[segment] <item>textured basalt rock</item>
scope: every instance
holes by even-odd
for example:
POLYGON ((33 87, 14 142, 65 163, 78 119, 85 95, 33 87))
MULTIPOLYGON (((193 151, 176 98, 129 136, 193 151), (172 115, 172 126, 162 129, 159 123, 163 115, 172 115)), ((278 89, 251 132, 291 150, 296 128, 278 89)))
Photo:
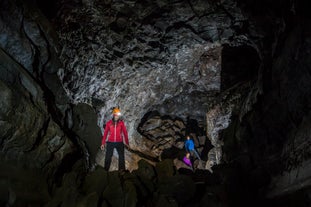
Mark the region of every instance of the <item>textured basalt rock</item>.
POLYGON ((23 205, 28 202, 37 205, 41 205, 50 199, 50 194, 60 182, 65 172, 70 171, 74 163, 80 161, 82 166, 79 173, 84 173, 88 167, 86 147, 79 137, 69 129, 69 122, 67 114, 70 109, 68 99, 61 85, 56 72, 61 64, 56 54, 57 48, 57 39, 50 24, 34 4, 30 2, 0 1, 0 66, 1 108, 0 117, 1 121, 0 150, 0 159, 3 164, 1 180, 10 181, 3 188, 9 192, 8 200, 3 199, 4 205, 23 205), (33 180, 32 177, 38 177, 38 181, 33 180), (29 178, 27 182, 26 174, 29 178))
POLYGON ((6 76, 1 76, 1 93, 3 98, 1 102, 1 151, 2 156, 8 160, 15 160, 24 163, 29 162, 28 166, 31 168, 45 168, 46 172, 52 170, 49 174, 54 175, 55 167, 59 166, 65 156, 77 150, 74 145, 58 125, 54 122, 49 114, 45 104, 42 100, 44 92, 32 78, 32 77, 23 71, 25 70, 1 50, 1 71, 7 71, 11 78, 9 81, 6 76), (31 91, 26 90, 31 87, 31 91))
POLYGON ((96 156, 100 146, 101 142, 101 133, 100 129, 97 125, 97 119, 98 117, 95 110, 90 106, 86 104, 78 104, 73 106, 72 107, 72 129, 76 135, 80 137, 84 142, 87 149, 89 161, 91 165, 94 165, 96 156))
POLYGON ((49 199, 48 186, 51 187, 61 178, 63 171, 67 169, 66 165, 69 165, 77 159, 82 159, 79 147, 66 135, 62 129, 52 118, 48 112, 47 107, 43 101, 43 92, 38 84, 33 80, 31 76, 25 73, 24 69, 8 56, 1 50, 0 67, 2 71, 7 71, 6 75, 1 76, 0 84, 1 92, 1 137, 1 151, 0 156, 2 173, 1 180, 5 180, 9 181, 7 188, 5 187, 9 192, 9 203, 17 205, 24 203, 36 203, 40 204, 45 203, 49 199), (29 187, 32 186, 42 190, 36 190, 29 187), (32 177, 37 177, 39 180, 33 180, 32 177), (31 91, 27 90, 31 87, 31 91))
MULTIPOLYGON (((144 2, 136 1, 94 1, 90 2, 86 1, 72 6, 72 1, 61 1, 57 16, 52 19, 59 37, 61 46, 60 53, 60 59, 65 64, 58 74, 67 93, 73 103, 87 103, 94 106, 99 112, 98 126, 102 129, 106 121, 110 118, 111 108, 118 105, 121 109, 129 132, 131 148, 148 154, 151 147, 157 143, 152 144, 136 131, 143 117, 150 111, 159 111, 161 115, 166 115, 181 118, 185 123, 188 117, 198 120, 200 126, 204 128, 205 124, 205 112, 211 109, 209 102, 216 102, 214 94, 221 91, 221 78, 222 50, 224 46, 233 48, 245 45, 251 51, 256 55, 258 49, 255 43, 255 32, 253 27, 246 28, 250 23, 237 5, 233 2, 180 1, 176 2, 164 1, 148 1, 144 2), (249 30, 253 32, 254 38, 248 35, 249 30)), ((241 73, 244 81, 256 80, 258 68, 255 63, 251 63, 255 66, 252 77, 243 76, 243 71, 247 70, 249 65, 245 64, 241 73)), ((238 83, 240 76, 232 77, 234 72, 229 71, 227 76, 233 80, 227 84, 238 83)), ((160 154, 165 147, 155 154, 160 154)), ((239 65, 234 67, 238 70, 239 65)))

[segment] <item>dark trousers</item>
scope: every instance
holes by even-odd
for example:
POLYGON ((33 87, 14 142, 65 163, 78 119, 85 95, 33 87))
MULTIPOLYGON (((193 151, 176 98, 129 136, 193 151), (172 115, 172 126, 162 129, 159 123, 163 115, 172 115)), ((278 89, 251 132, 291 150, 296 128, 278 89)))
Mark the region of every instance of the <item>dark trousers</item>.
POLYGON ((196 157, 200 160, 201 160, 201 159, 197 151, 196 150, 196 149, 191 150, 187 149, 186 148, 186 152, 191 154, 192 157, 194 153, 196 157))
POLYGON ((111 164, 111 160, 113 153, 115 147, 118 153, 119 159, 119 170, 125 170, 125 166, 124 151, 124 146, 123 142, 107 142, 106 145, 107 149, 106 147, 105 164, 105 170, 109 170, 111 164))

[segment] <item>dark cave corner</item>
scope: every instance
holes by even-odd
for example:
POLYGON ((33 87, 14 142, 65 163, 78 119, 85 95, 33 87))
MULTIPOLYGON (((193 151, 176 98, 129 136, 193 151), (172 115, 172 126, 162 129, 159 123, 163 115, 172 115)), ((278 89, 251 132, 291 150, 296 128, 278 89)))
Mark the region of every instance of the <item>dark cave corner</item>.
POLYGON ((221 56, 221 90, 224 91, 238 84, 244 83, 250 81, 254 81, 258 77, 260 62, 261 61, 259 58, 258 53, 255 49, 250 46, 245 45, 236 47, 231 46, 227 45, 224 45, 221 56))

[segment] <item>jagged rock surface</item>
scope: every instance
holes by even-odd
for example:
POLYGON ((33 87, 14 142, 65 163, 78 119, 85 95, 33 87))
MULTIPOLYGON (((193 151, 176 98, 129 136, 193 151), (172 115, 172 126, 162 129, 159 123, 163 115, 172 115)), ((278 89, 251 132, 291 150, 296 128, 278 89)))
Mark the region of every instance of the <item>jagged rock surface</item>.
POLYGON ((43 205, 50 198, 50 194, 60 182, 64 173, 72 168, 74 163, 79 162, 82 167, 79 173, 84 173, 88 167, 86 146, 70 129, 68 114, 70 110, 69 101, 62 87, 56 72, 61 64, 56 54, 57 48, 57 38, 50 24, 33 2, 0 1, 0 85, 1 89, 0 136, 0 156, 2 173, 0 182, 5 184, 1 186, 1 192, 8 192, 8 198, 1 198, 0 205, 23 205, 28 202, 37 205, 43 205), (38 181, 31 179, 38 176, 38 181))
MULTIPOLYGON (((240 77, 231 72, 224 81, 221 77, 222 53, 222 47, 234 48, 229 53, 235 54, 235 47, 247 46, 249 50, 240 49, 248 56, 248 51, 254 52, 253 57, 258 59, 259 53, 256 44, 258 40, 257 33, 252 26, 246 26, 250 23, 235 2, 181 1, 176 2, 164 1, 148 1, 144 2, 136 1, 86 1, 71 7, 71 1, 61 1, 59 9, 53 21, 60 39, 61 47, 60 58, 64 64, 64 68, 59 71, 59 76, 68 95, 73 103, 88 103, 97 108, 99 112, 98 126, 103 130, 103 126, 107 120, 111 118, 111 107, 120 106, 129 132, 130 144, 133 149, 149 154, 151 147, 159 145, 148 140, 136 131, 145 114, 151 111, 159 111, 161 115, 168 115, 181 118, 185 123, 188 118, 196 119, 201 127, 205 127, 205 119, 203 111, 211 110, 209 102, 215 102, 215 94, 220 92, 221 84, 225 84, 230 77, 230 84, 238 83, 240 77), (248 35, 250 30, 253 36, 248 35)), ((254 61, 253 76, 249 77, 242 74, 242 81, 256 80, 258 67, 254 61)), ((153 153, 158 156, 167 146, 153 153)), ((244 64, 243 71, 250 69, 248 64, 244 64)), ((173 127, 166 130, 176 131, 173 127)), ((133 156, 127 152, 128 157, 133 156)))

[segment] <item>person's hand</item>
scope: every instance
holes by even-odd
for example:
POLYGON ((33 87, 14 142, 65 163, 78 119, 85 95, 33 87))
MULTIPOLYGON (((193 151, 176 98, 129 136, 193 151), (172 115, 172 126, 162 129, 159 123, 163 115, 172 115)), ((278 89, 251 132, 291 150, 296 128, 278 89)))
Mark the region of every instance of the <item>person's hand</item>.
POLYGON ((104 150, 105 146, 103 145, 101 145, 101 150, 104 150))
POLYGON ((130 147, 128 143, 125 143, 125 148, 130 149, 130 147))

